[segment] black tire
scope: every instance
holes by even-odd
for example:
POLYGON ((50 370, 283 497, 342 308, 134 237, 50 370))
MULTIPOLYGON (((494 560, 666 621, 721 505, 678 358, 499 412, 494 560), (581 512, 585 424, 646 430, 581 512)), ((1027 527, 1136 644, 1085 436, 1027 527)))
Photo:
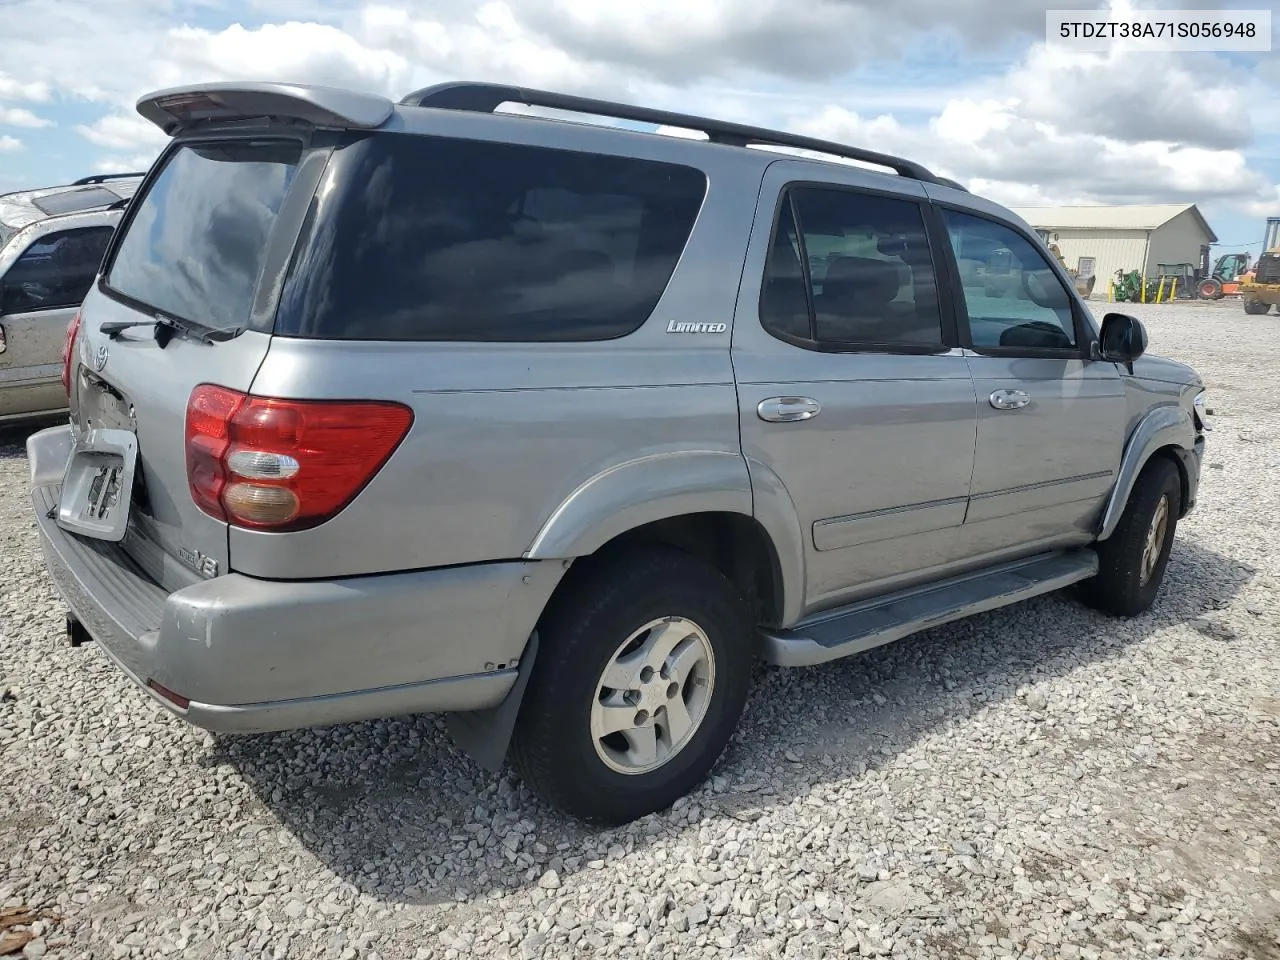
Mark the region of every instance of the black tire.
POLYGON ((1249 315, 1264 315, 1268 313, 1271 305, 1260 301, 1247 298, 1243 300, 1243 308, 1245 313, 1249 315))
MULTIPOLYGON (((540 623, 540 650, 513 735, 511 754, 516 769, 534 793, 553 806, 586 822, 618 825, 667 808, 705 779, 731 739, 749 694, 755 632, 744 601, 731 582, 714 568, 683 551, 663 546, 643 546, 593 558, 580 572, 576 568, 540 623), (710 645, 715 673, 703 718, 685 743, 665 764, 649 772, 621 773, 611 768, 599 755, 590 725, 599 683, 622 643, 643 626, 664 617, 685 618, 700 628, 710 645)), ((656 709, 652 723, 661 730, 656 709)))
POLYGON ((1201 299, 1212 300, 1217 300, 1223 298, 1222 285, 1216 278, 1212 278, 1201 281, 1198 287, 1198 294, 1201 299))
POLYGON ((1146 611, 1156 598, 1165 574, 1181 508, 1181 479, 1177 466, 1163 456, 1157 456, 1150 461, 1139 476, 1117 526, 1111 537, 1095 546, 1100 561, 1098 574, 1082 583, 1080 592, 1087 605, 1113 616, 1130 617, 1146 611), (1143 563, 1148 535, 1163 499, 1165 503, 1166 519, 1163 540, 1159 544, 1154 566, 1144 581, 1143 563))

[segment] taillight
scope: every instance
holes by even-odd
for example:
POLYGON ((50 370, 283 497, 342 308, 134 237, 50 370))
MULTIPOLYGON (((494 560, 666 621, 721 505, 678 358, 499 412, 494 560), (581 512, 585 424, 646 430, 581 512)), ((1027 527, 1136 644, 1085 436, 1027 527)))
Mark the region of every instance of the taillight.
POLYGON ((189 489, 194 502, 203 512, 242 527, 283 531, 304 529, 318 525, 342 510, 376 474, 408 432, 413 418, 411 409, 399 403, 375 401, 300 401, 258 397, 206 383, 195 388, 189 400, 186 419, 186 455, 189 489))
POLYGON ((61 380, 66 394, 70 398, 73 361, 75 344, 81 325, 81 312, 77 311, 67 326, 62 351, 62 369, 61 380))

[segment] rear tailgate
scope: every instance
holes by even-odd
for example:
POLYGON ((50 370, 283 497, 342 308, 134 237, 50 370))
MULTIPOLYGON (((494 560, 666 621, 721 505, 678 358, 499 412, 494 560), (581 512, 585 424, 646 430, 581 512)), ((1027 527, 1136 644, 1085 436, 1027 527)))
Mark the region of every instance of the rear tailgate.
POLYGON ((85 300, 72 377, 72 412, 82 436, 97 428, 124 430, 136 435, 136 457, 124 549, 156 581, 170 591, 228 570, 228 525, 197 507, 189 488, 185 437, 188 401, 195 387, 206 382, 246 393, 270 345, 269 324, 255 324, 255 318, 272 312, 270 292, 259 279, 282 274, 319 170, 325 159, 296 135, 266 133, 177 144, 169 150, 134 203, 107 258, 103 281, 85 300))
POLYGON ((212 345, 177 337, 161 350, 148 327, 137 328, 112 341, 99 330, 105 322, 137 320, 139 313, 96 292, 85 306, 75 390, 75 422, 82 428, 127 428, 137 435, 137 451, 128 532, 122 546, 150 577, 168 590, 179 589, 202 577, 228 571, 227 524, 197 509, 188 489, 184 437, 187 399, 196 385, 208 381, 246 391, 266 353, 270 337, 250 330, 227 342, 212 345))

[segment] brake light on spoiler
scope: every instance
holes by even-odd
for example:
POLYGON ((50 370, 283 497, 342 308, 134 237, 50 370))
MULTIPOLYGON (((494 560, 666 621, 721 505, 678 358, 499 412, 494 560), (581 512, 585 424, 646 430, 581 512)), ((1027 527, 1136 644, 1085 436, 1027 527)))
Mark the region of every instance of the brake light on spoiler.
POLYGON ((300 401, 255 396, 215 385, 201 384, 192 391, 186 413, 186 461, 189 490, 196 505, 206 514, 240 527, 276 531, 295 531, 317 526, 343 510, 374 477, 407 434, 414 418, 411 409, 403 404, 379 401, 300 401))

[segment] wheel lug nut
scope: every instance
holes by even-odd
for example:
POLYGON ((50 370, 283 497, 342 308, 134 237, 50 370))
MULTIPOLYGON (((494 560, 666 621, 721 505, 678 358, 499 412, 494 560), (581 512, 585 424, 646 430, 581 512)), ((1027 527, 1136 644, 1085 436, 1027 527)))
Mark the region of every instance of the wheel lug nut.
POLYGON ((640 678, 641 682, 646 683, 650 682, 653 679, 654 671, 651 667, 645 666, 640 673, 640 678))
POLYGON ((634 725, 638 727, 642 726, 648 722, 650 714, 644 710, 639 710, 634 717, 634 725))
POLYGON ((668 699, 674 699, 679 694, 680 690, 679 684, 675 682, 671 682, 667 688, 666 695, 668 699))

